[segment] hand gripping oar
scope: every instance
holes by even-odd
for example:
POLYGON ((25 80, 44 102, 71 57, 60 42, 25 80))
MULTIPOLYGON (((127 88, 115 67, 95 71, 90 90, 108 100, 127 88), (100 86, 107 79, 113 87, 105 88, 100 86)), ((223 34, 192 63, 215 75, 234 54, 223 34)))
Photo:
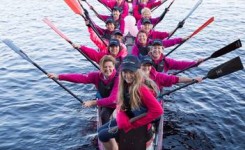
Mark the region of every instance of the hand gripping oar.
MULTIPOLYGON (((43 72, 43 73, 47 75, 48 73, 37 64, 30 59, 26 53, 25 53, 10 40, 8 39, 4 39, 3 42, 4 43, 14 51, 18 54, 24 59, 31 63, 32 64, 37 68, 43 72)), ((53 78, 51 79, 60 86, 75 98, 81 103, 83 104, 84 102, 73 93, 63 85, 57 80, 53 78)))
POLYGON ((153 27, 153 28, 160 22, 161 22, 169 10, 169 9, 175 0, 173 0, 169 5, 167 8, 166 7, 163 13, 162 13, 159 20, 153 27))
POLYGON ((97 30, 94 26, 90 18, 87 10, 83 8, 82 10, 81 6, 83 5, 80 6, 78 2, 75 0, 65 0, 66 4, 74 11, 74 13, 79 15, 82 16, 85 21, 89 20, 91 27, 96 34, 100 39, 100 41, 101 39, 103 43, 107 48, 107 45, 100 35, 97 30), (85 15, 87 16, 84 16, 84 12, 85 10, 85 15))
MULTIPOLYGON (((240 57, 235 57, 237 58, 233 58, 233 59, 226 62, 210 70, 206 76, 202 78, 204 79, 208 78, 209 79, 214 79, 230 74, 239 70, 240 70, 244 69, 243 65, 241 61, 240 57)), ((175 89, 164 93, 159 96, 160 97, 162 97, 170 94, 176 91, 181 89, 198 82, 197 80, 193 80, 193 81, 189 83, 179 87, 175 89)), ((131 119, 130 118, 130 123, 132 123, 137 120, 147 115, 144 113, 142 114, 131 119)), ((112 133, 118 130, 118 126, 115 126, 108 131, 111 132, 113 132, 112 133)))
POLYGON ((178 30, 176 29, 182 28, 184 24, 186 19, 195 11, 202 2, 204 0, 199 0, 196 4, 192 9, 183 20, 179 22, 177 26, 173 31, 171 34, 172 35, 169 35, 168 39, 178 30))
MULTIPOLYGON (((48 18, 44 18, 43 21, 52 29, 59 35, 69 43, 72 45, 73 43, 70 39, 59 30, 48 18)), ((100 69, 97 64, 92 61, 87 55, 78 48, 74 48, 78 51, 89 61, 98 69, 100 69)))
MULTIPOLYGON (((202 78, 205 79, 214 79, 230 74, 239 70, 240 70, 244 69, 243 65, 241 61, 240 57, 236 57, 210 70, 206 76, 202 78)), ((197 80, 193 80, 193 81, 189 83, 179 87, 173 90, 166 92, 161 95, 161 97, 167 95, 188 86, 198 82, 197 80)))
POLYGON ((191 66, 187 68, 174 73, 172 74, 175 75, 176 75, 185 71, 191 68, 198 66, 199 64, 204 62, 212 58, 216 58, 226 54, 230 52, 235 50, 236 49, 241 47, 242 45, 240 39, 237 40, 222 48, 216 51, 210 56, 204 59, 203 61, 196 64, 192 65, 191 66))
POLYGON ((207 20, 204 24, 197 29, 189 36, 188 35, 188 39, 187 39, 180 44, 178 45, 164 56, 168 56, 170 54, 183 44, 191 38, 202 30, 214 21, 214 17, 211 17, 211 18, 207 20))

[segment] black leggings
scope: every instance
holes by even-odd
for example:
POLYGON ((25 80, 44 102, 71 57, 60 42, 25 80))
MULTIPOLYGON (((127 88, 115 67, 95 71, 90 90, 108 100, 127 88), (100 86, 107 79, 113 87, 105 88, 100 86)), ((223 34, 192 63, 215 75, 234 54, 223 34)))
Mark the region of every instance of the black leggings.
POLYGON ((101 107, 100 110, 100 114, 102 125, 108 122, 109 121, 112 114, 115 109, 115 108, 101 107))

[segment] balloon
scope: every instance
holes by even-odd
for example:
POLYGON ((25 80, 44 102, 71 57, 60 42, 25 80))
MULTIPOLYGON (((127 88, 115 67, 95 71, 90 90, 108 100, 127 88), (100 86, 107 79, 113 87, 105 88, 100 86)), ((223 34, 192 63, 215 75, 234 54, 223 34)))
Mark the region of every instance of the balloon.
POLYGON ((136 22, 135 18, 132 16, 126 16, 124 19, 125 23, 125 27, 129 29, 130 27, 135 26, 136 22))
POLYGON ((126 28, 125 27, 123 36, 126 36, 128 34, 129 30, 126 28))
POLYGON ((136 37, 138 32, 138 30, 137 26, 132 26, 134 27, 129 28, 129 31, 132 36, 136 37))

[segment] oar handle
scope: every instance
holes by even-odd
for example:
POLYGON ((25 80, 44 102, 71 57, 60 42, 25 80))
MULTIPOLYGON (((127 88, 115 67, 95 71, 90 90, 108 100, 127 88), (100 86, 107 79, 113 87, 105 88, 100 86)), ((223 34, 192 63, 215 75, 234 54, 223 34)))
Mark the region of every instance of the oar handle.
MULTIPOLYGON (((80 53, 89 61, 99 70, 100 70, 100 69, 97 64, 93 61, 82 51, 78 48, 74 48, 80 53)), ((73 42, 69 41, 66 42, 71 43, 69 44, 73 45, 73 42)))
MULTIPOLYGON (((174 0, 173 0, 167 8, 165 8, 165 9, 161 16, 160 15, 160 20, 159 18, 158 23, 163 20, 163 19, 167 13, 172 4, 173 4, 174 0)), ((153 30, 154 28, 157 24, 157 23, 153 26, 153 30)))
MULTIPOLYGON (((144 114, 141 114, 137 116, 130 119, 130 123, 132 123, 141 118, 145 116, 146 116, 147 113, 142 113, 144 114)), ((118 126, 116 126, 111 128, 110 128, 108 132, 112 133, 117 131, 118 130, 118 126)))
POLYGON ((185 22, 185 20, 181 20, 183 21, 180 21, 176 27, 168 37, 167 39, 170 39, 175 32, 180 28, 182 28, 185 22))
POLYGON ((174 51, 188 40, 190 39, 187 39, 178 45, 173 49, 166 54, 165 57, 169 55, 174 51))
MULTIPOLYGON (((51 79, 55 82, 61 87, 65 90, 75 98, 82 104, 85 103, 83 101, 68 89, 56 79, 52 78, 51 79)), ((37 64, 34 62, 32 62, 32 64, 45 74, 47 75, 48 73, 37 64)))
MULTIPOLYGON (((191 82, 184 85, 180 86, 177 88, 170 91, 164 93, 159 96, 160 97, 162 97, 170 94, 176 91, 186 87, 190 85, 194 84, 198 82, 197 80, 193 79, 193 81, 191 81, 191 82)), ((205 78, 206 77, 202 78, 205 79, 205 78)))

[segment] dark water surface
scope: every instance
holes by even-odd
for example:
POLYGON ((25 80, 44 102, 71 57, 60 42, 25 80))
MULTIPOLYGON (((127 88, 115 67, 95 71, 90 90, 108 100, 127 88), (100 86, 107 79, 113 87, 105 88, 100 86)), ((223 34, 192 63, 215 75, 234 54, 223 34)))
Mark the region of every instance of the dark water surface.
MULTIPOLYGON (((21 58, 1 42, 0 45, 0 119, 0 150, 38 149, 42 150, 51 149, 96 149, 92 142, 95 135, 96 121, 96 108, 85 109, 72 97, 30 64, 21 58)), ((164 149, 245 149, 245 122, 245 93, 245 71, 240 71, 216 80, 206 80, 199 84, 181 90, 166 98, 165 107, 164 149)), ((96 47, 90 40, 86 27, 82 18, 71 11, 62 0, 58 0, 1 0, 0 9, 0 39, 10 38, 20 47, 37 63, 49 72, 60 73, 85 73, 96 69, 66 42, 41 21, 45 17, 49 17, 72 41, 93 47, 96 47)), ((245 34, 245 0, 205 0, 202 4, 186 22, 183 28, 177 31, 175 35, 181 37, 189 35, 213 15, 216 19, 212 24, 183 45, 170 56, 177 59, 195 59, 209 56, 215 51, 240 38, 244 44, 245 34)), ((155 28, 159 30, 170 31, 174 29, 178 22, 182 20, 197 0, 185 0, 175 2, 164 20, 155 28)), ((244 47, 226 55, 206 62, 197 68, 191 70, 181 75, 193 76, 204 76, 212 68, 237 56, 241 56, 242 61, 245 62, 244 47)), ((95 91, 93 85, 80 85, 65 83, 66 86, 83 100, 88 100, 95 97, 95 91)), ((101 13, 108 14, 107 10, 99 3, 91 1, 95 8, 101 13)), ((154 12, 155 17, 164 10, 164 5, 154 12)), ((91 11, 90 14, 99 25, 104 26, 102 22, 97 19, 91 11)))

